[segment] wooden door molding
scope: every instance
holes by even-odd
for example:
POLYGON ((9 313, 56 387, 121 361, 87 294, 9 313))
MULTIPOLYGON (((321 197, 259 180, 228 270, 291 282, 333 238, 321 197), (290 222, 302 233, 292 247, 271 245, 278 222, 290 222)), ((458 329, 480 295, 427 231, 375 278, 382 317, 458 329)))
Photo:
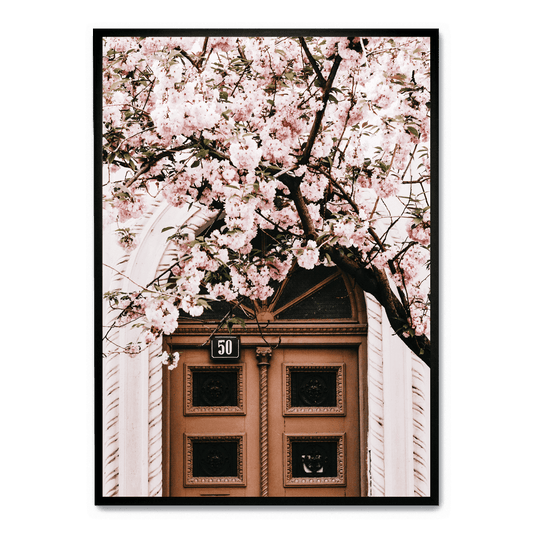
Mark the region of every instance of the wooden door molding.
MULTIPOLYGON (((184 362, 184 387, 185 393, 184 412, 184 416, 242 415, 246 415, 246 386, 244 378, 245 372, 245 363, 234 365, 191 365, 184 362), (236 380, 236 406, 218 405, 194 405, 193 390, 193 380, 196 373, 202 373, 204 372, 226 374, 234 373, 236 380)), ((205 384, 209 387, 209 382, 205 384)), ((215 388, 214 393, 218 392, 215 388)))
POLYGON ((345 401, 345 364, 322 364, 318 363, 308 364, 283 363, 282 366, 283 381, 284 385, 283 392, 283 416, 346 416, 345 401), (292 377, 293 372, 318 372, 318 371, 335 373, 334 381, 335 383, 335 405, 329 406, 316 405, 296 406, 292 405, 292 377))
MULTIPOLYGON (((345 433, 338 434, 326 433, 318 434, 283 434, 284 446, 283 444, 284 464, 284 487, 302 487, 309 486, 313 487, 320 486, 324 487, 339 486, 346 486, 345 466, 346 462, 345 443, 345 433), (301 462, 301 458, 296 456, 294 449, 294 444, 303 444, 302 450, 305 450, 305 446, 311 447, 315 445, 324 447, 325 443, 334 445, 329 447, 335 449, 335 455, 333 458, 329 457, 320 457, 315 460, 316 469, 320 468, 324 468, 324 461, 328 460, 334 464, 335 475, 320 477, 305 477, 305 474, 298 476, 295 472, 296 462, 301 462)), ((311 463, 309 468, 313 468, 311 463)))
MULTIPOLYGON (((242 343, 253 345, 265 344, 263 338, 276 339, 281 336, 282 342, 290 344, 301 343, 297 338, 310 336, 321 337, 321 342, 329 344, 345 344, 350 343, 344 337, 350 337, 366 335, 367 331, 367 324, 356 322, 352 320, 340 320, 334 320, 309 323, 293 321, 289 321, 282 323, 263 323, 259 329, 255 321, 247 321, 246 327, 236 326, 232 328, 232 335, 242 336, 242 343)), ((170 344, 174 343, 174 338, 179 339, 182 345, 202 344, 217 327, 219 322, 205 323, 188 321, 183 327, 167 338, 170 344)))
POLYGON ((227 487, 242 486, 246 486, 246 436, 244 433, 240 434, 231 434, 225 435, 215 434, 211 435, 207 434, 195 435, 184 433, 184 486, 189 487, 222 486, 227 487), (229 458, 222 456, 221 447, 225 444, 235 444, 236 448, 235 475, 212 475, 220 472, 229 458), (204 459, 206 472, 208 475, 201 476, 195 475, 194 448, 202 445, 207 448, 204 459))

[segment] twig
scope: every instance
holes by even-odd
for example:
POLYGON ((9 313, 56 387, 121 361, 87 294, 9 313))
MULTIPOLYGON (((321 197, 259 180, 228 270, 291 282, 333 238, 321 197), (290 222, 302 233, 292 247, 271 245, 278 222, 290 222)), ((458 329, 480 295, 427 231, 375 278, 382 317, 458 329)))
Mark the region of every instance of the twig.
MULTIPOLYGON (((257 317, 257 310, 256 312, 254 308, 254 316, 257 326, 259 330, 260 335, 263 340, 267 345, 267 346, 271 348, 271 346, 269 342, 266 339, 263 334, 261 326, 257 317)), ((267 322, 267 327, 269 323, 270 322, 267 322)))
MULTIPOLYGON (((298 237, 298 235, 292 232, 287 229, 284 229, 276 223, 271 220, 266 216, 258 209, 257 210, 256 208, 255 213, 261 217, 266 221, 271 224, 282 233, 286 232, 287 233, 294 237, 298 237)), ((277 240, 278 239, 273 239, 280 244, 277 240)), ((273 238, 272 235, 271 238, 273 238)))
POLYGON ((103 266, 109 268, 114 271, 121 276, 125 278, 134 284, 139 287, 144 291, 152 292, 154 291, 150 291, 146 288, 134 281, 130 278, 118 270, 104 263, 103 262, 103 266))
MULTIPOLYGON (((391 161, 387 170, 387 171, 384 176, 385 180, 388 176, 392 167, 397 149, 399 144, 395 144, 395 145, 392 156, 391 161)), ((374 214, 379 203, 380 198, 378 196, 375 203, 371 213, 368 220, 372 220, 374 214)))
POLYGON ((286 169, 284 169, 277 173, 273 176, 273 179, 277 179, 277 178, 282 176, 292 171, 297 169, 299 165, 294 165, 286 169))
POLYGON ((239 301, 238 301, 233 304, 231 304, 232 306, 230 309, 226 314, 219 322, 217 326, 213 331, 208 338, 201 346, 204 346, 208 344, 217 331, 219 331, 226 320, 232 313, 233 311, 236 307, 240 307, 241 302, 239 301))

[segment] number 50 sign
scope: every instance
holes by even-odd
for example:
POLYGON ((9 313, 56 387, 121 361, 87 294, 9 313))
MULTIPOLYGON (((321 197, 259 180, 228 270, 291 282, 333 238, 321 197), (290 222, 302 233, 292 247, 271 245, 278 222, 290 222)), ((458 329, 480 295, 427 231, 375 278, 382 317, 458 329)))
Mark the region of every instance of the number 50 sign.
POLYGON ((240 347, 239 338, 235 336, 216 336, 211 339, 211 359, 218 360, 238 360, 240 356, 240 347))

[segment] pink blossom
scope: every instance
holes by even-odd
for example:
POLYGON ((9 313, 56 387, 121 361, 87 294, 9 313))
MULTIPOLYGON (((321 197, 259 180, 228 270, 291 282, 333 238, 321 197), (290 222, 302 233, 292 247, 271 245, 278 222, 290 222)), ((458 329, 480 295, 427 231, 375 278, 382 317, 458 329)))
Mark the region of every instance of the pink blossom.
POLYGON ((236 142, 232 143, 229 150, 229 154, 232 162, 236 167, 253 172, 261 159, 262 155, 262 151, 251 137, 246 137, 240 142, 236 142))
POLYGON ((136 234, 131 232, 130 228, 122 228, 115 231, 118 233, 118 243, 123 249, 127 251, 131 251, 135 249, 138 245, 138 240, 136 234))
POLYGON ((295 247, 294 249, 298 264, 303 268, 311 270, 318 264, 319 258, 319 250, 317 249, 317 245, 315 241, 309 240, 305 246, 303 246, 298 242, 295 243, 295 247))
POLYGON ((419 243, 424 246, 430 244, 431 240, 430 232, 430 228, 428 224, 422 223, 414 226, 409 222, 406 229, 408 234, 411 239, 419 243))

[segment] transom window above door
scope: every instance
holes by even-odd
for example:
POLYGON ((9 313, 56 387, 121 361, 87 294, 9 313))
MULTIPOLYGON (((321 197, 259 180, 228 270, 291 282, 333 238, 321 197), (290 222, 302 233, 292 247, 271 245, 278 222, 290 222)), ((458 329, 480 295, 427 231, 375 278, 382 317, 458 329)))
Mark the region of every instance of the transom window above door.
POLYGON ((335 267, 320 266, 312 270, 306 270, 296 265, 282 283, 277 283, 273 294, 267 301, 259 301, 246 298, 238 305, 234 302, 228 302, 220 300, 210 302, 211 309, 206 309, 200 318, 207 321, 220 320, 229 313, 236 317, 243 319, 253 319, 257 316, 258 320, 265 322, 292 320, 351 319, 358 317, 358 306, 352 294, 354 289, 349 288, 341 271, 335 267))

